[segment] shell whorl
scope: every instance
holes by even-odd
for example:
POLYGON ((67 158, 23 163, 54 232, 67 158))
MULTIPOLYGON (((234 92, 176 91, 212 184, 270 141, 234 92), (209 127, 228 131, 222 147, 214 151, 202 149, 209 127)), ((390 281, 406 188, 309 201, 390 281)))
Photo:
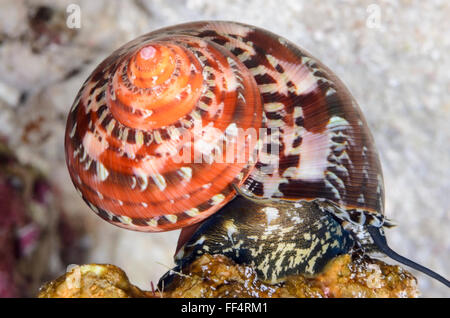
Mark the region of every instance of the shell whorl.
POLYGON ((182 46, 159 42, 146 45, 141 48, 131 56, 127 56, 114 72, 111 83, 107 92, 107 100, 113 117, 126 127, 143 130, 152 130, 173 124, 193 110, 202 92, 203 77, 201 73, 201 64, 194 54, 182 46))
MULTIPOLYGON (((378 157, 370 132, 358 106, 346 88, 331 71, 306 52, 273 33, 254 27, 232 22, 196 22, 161 29, 140 37, 119 49, 98 66, 82 87, 70 112, 66 132, 66 156, 71 177, 76 187, 94 211, 111 222, 127 228, 146 231, 161 231, 184 227, 198 222, 215 212, 236 195, 230 184, 238 184, 249 196, 292 200, 311 200, 319 198, 329 202, 330 210, 339 209, 348 212, 350 220, 360 224, 377 216, 382 219, 384 202, 383 179, 378 157), (258 135, 261 148, 256 161, 224 163, 214 161, 198 163, 176 163, 173 158, 174 151, 178 153, 187 139, 189 147, 194 148, 193 137, 200 135, 206 158, 213 153, 216 145, 235 128, 266 128, 266 134, 258 135), (217 133, 208 133, 211 127, 217 133)), ((238 153, 251 154, 252 144, 234 142, 238 153)))
POLYGON ((81 90, 69 116, 66 134, 66 155, 72 180, 92 209, 104 218, 120 226, 146 231, 160 231, 178 228, 200 221, 216 211, 234 196, 231 183, 239 184, 248 173, 250 166, 246 160, 237 160, 237 155, 250 154, 250 142, 239 144, 232 139, 232 123, 239 122, 241 128, 257 127, 261 125, 261 99, 254 80, 245 67, 237 58, 216 44, 186 35, 143 39, 129 44, 115 52, 97 68, 81 90), (217 160, 225 149, 220 146, 234 149, 234 160, 217 160))

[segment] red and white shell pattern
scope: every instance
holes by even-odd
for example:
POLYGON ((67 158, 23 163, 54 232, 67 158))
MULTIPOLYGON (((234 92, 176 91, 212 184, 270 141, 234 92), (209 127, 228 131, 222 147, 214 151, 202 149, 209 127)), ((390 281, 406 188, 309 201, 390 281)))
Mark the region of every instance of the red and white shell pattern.
MULTIPOLYGON (((356 102, 342 83, 330 70, 309 54, 283 38, 262 29, 234 22, 207 21, 179 25, 158 30, 142 36, 120 48, 99 65, 83 85, 68 116, 65 141, 66 157, 72 181, 90 207, 103 218, 119 226, 140 231, 165 231, 185 227, 199 222, 218 210, 236 196, 231 184, 236 184, 248 194, 257 197, 302 200, 324 199, 339 213, 344 213, 350 221, 362 224, 369 222, 382 226, 384 200, 383 179, 376 149, 364 118, 356 102), (256 162, 218 162, 213 159, 195 163, 196 150, 205 158, 217 156, 217 145, 231 136, 235 128, 267 128, 267 135, 257 135, 262 146, 256 162), (183 149, 193 149, 191 163, 179 162, 173 158, 183 149), (275 157, 271 151, 275 147, 280 151, 275 157)), ((252 150, 251 141, 230 144, 237 149, 236 155, 244 153, 247 158, 252 150)))

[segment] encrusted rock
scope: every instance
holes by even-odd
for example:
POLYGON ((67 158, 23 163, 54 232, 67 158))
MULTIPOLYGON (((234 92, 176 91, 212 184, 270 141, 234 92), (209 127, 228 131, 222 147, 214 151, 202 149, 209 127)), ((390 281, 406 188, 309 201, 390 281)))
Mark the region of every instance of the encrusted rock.
POLYGON ((143 291, 130 283, 125 273, 117 267, 112 265, 88 265, 78 266, 59 278, 43 286, 38 297, 162 297, 171 298, 184 297, 188 298, 205 297, 237 297, 241 298, 256 297, 270 298, 289 297, 299 298, 346 297, 419 297, 416 280, 410 273, 405 271, 400 267, 387 264, 378 260, 344 255, 337 257, 329 263, 321 274, 314 277, 308 277, 301 275, 290 276, 284 283, 273 285, 266 284, 258 279, 254 270, 250 266, 237 265, 225 256, 219 255, 203 255, 194 261, 183 273, 179 273, 169 286, 163 287, 161 291, 143 291))
POLYGON ((44 285, 41 289, 39 295, 40 298, 126 298, 151 297, 150 293, 144 292, 130 283, 126 274, 118 267, 111 265, 90 264, 88 265, 76 266, 64 275, 51 282, 44 285))

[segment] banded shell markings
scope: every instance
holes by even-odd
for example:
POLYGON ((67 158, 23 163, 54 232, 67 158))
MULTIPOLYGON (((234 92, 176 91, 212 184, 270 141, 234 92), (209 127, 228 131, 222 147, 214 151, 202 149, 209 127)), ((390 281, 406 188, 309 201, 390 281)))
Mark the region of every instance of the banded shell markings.
POLYGON ((377 151, 366 121, 358 105, 346 87, 333 72, 307 52, 281 37, 268 31, 248 25, 230 22, 210 22, 206 21, 180 25, 157 31, 172 34, 184 34, 202 38, 216 43, 226 48, 244 64, 255 79, 263 101, 263 127, 267 128, 267 139, 261 138, 262 147, 255 167, 242 185, 242 190, 256 198, 276 198, 294 201, 322 199, 328 201, 328 211, 355 227, 368 224, 379 226, 392 224, 384 218, 384 181, 377 151))
POLYGON ((90 207, 103 218, 119 226, 139 231, 164 231, 178 228, 198 222, 216 211, 235 196, 231 184, 240 184, 252 167, 247 160, 238 160, 243 152, 248 158, 252 150, 251 142, 240 143, 233 139, 234 128, 238 127, 244 130, 261 126, 262 115, 260 95, 253 77, 236 57, 215 43, 187 35, 166 36, 145 35, 119 49, 99 65, 82 87, 68 116, 65 141, 67 162, 73 183, 90 207), (229 154, 226 147, 234 149, 232 160, 218 160, 223 153, 229 154))

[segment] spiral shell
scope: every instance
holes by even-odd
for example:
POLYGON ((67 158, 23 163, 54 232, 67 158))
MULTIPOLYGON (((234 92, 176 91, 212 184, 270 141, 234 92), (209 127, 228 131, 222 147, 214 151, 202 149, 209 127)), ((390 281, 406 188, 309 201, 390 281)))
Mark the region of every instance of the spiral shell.
POLYGON ((232 184, 238 185, 247 195, 257 198, 274 198, 294 201, 322 199, 337 217, 350 223, 382 225, 384 200, 383 179, 377 153, 365 120, 352 96, 337 77, 326 67, 306 52, 273 33, 252 26, 231 22, 206 22, 184 24, 158 30, 142 36, 120 48, 99 65, 81 88, 68 117, 65 142, 67 164, 75 186, 93 210, 108 221, 126 228, 144 231, 162 231, 185 227, 197 223, 217 211, 236 196, 232 184), (240 142, 235 137, 236 128, 255 129, 257 134, 240 142), (216 160, 226 151, 219 146, 225 140, 230 140, 226 147, 235 149, 233 160, 216 160), (191 149, 191 162, 178 162, 180 150, 191 149), (239 155, 250 158, 255 146, 259 147, 256 160, 236 160, 239 155), (210 159, 195 163, 197 154, 210 159))

